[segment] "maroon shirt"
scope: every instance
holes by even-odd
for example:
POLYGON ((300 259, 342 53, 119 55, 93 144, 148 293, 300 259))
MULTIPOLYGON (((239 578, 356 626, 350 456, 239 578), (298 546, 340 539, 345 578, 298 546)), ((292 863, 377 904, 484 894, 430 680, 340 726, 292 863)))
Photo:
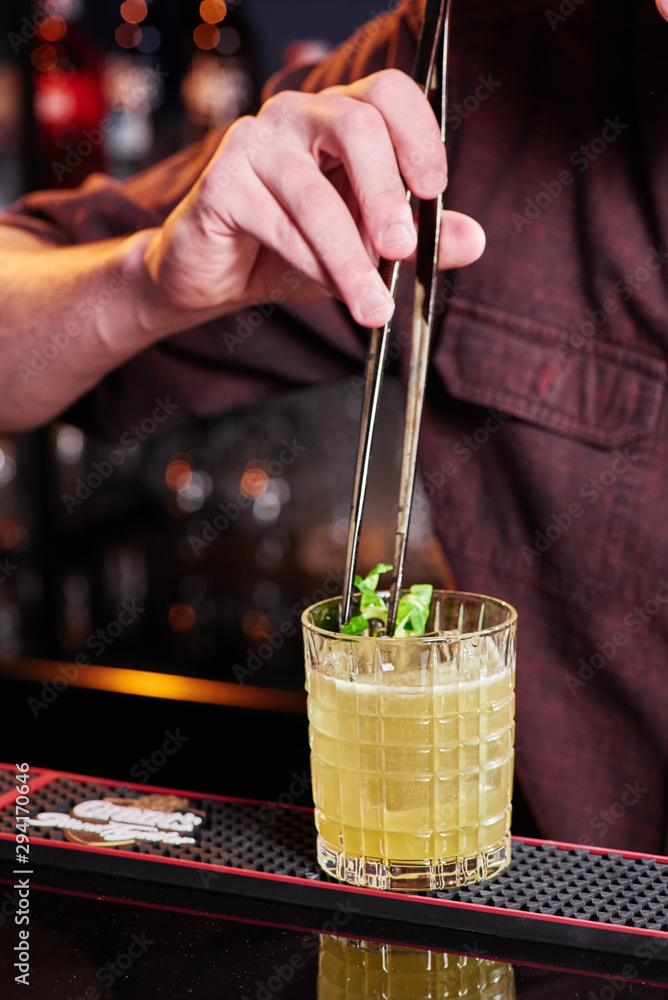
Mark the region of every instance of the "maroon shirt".
MULTIPOLYGON (((540 0, 467 0, 454 6, 448 146, 451 173, 446 203, 477 218, 487 231, 488 247, 480 262, 441 282, 441 314, 422 436, 422 465, 437 532, 454 569, 459 588, 505 597, 521 612, 517 688, 517 762, 519 779, 546 837, 654 852, 666 851, 668 728, 668 530, 664 505, 668 490, 668 452, 664 395, 668 325, 668 141, 668 31, 649 0, 632 4, 588 0, 566 17, 540 0)), ((254 317, 252 309, 169 339, 114 372, 79 408, 101 427, 126 426, 158 396, 169 392, 192 415, 214 414, 237 404, 262 400, 280 389, 359 373, 365 338, 337 303, 276 309, 253 336, 243 337, 254 317), (222 335, 235 336, 233 354, 222 335)), ((79 191, 31 194, 2 221, 33 228, 59 243, 93 240, 160 223, 209 159, 221 134, 122 185, 98 177, 79 191)), ((314 90, 394 64, 410 71, 421 4, 405 0, 394 14, 385 14, 313 71, 298 70, 277 83, 314 90)), ((394 323, 395 336, 410 328, 405 300, 394 323)))

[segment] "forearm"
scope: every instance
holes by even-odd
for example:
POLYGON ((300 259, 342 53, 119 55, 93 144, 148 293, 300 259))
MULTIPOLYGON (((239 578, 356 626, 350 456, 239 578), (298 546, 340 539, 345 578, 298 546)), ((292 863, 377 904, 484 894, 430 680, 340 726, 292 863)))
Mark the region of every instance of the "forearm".
POLYGON ((74 247, 55 247, 13 227, 0 228, 0 273, 4 277, 0 320, 0 432, 19 432, 29 430, 55 417, 122 363, 168 334, 188 329, 221 313, 224 309, 184 310, 167 303, 151 277, 145 262, 145 252, 156 231, 146 231, 129 237, 74 247))

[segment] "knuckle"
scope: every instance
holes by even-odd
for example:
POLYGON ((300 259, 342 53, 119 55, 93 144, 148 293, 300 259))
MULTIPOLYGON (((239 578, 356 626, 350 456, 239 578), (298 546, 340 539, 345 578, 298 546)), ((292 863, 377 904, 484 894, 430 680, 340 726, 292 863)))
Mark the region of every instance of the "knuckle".
POLYGON ((269 97, 262 105, 258 114, 261 115, 268 112, 273 114, 278 110, 296 110, 304 101, 306 95, 302 92, 290 90, 283 90, 269 97))
POLYGON ((365 133, 376 130, 382 124, 382 117, 379 111, 373 106, 369 104, 357 101, 353 103, 346 111, 339 126, 345 131, 350 132, 365 133))
POLYGON ((401 70, 394 68, 390 68, 379 71, 366 79, 366 90, 367 96, 374 99, 379 96, 390 97, 399 96, 415 85, 409 76, 401 70))
POLYGON ((243 151, 231 150, 227 155, 211 163, 207 169, 201 176, 196 186, 193 190, 194 198, 191 202, 192 209, 197 213, 206 213, 212 209, 217 210, 229 200, 229 192, 234 190, 235 200, 239 201, 251 196, 250 185, 250 169, 243 151))
POLYGON ((358 202, 363 215, 366 217, 370 215, 386 217, 391 214, 396 213, 397 209, 405 209, 405 199, 395 197, 393 191, 388 187, 382 187, 372 191, 365 190, 358 193, 358 202))
POLYGON ((281 247, 281 252, 286 260, 291 260, 295 259, 298 253, 302 248, 302 244, 297 231, 291 219, 285 215, 281 215, 277 220, 275 224, 275 236, 277 245, 281 247))
POLYGON ((338 274, 340 279, 348 285, 352 286, 356 285, 362 288, 367 287, 371 281, 377 280, 377 272, 372 267, 369 259, 364 259, 363 255, 352 255, 346 254, 338 263, 338 274))
POLYGON ((299 211, 302 216, 315 212, 323 214, 329 214, 330 204, 330 197, 324 181, 318 179, 314 180, 304 180, 300 185, 300 198, 299 211))
POLYGON ((304 94, 292 91, 282 91, 272 96, 263 104, 258 113, 257 120, 273 128, 282 127, 301 111, 304 103, 304 94))
POLYGON ((405 90, 407 86, 413 86, 414 84, 410 77, 404 72, 396 68, 388 68, 378 72, 375 76, 374 82, 382 85, 386 88, 391 87, 397 89, 405 90))
POLYGON ((227 132, 223 145, 243 148, 244 144, 253 138, 257 125, 257 119, 251 116, 243 116, 233 123, 227 132))

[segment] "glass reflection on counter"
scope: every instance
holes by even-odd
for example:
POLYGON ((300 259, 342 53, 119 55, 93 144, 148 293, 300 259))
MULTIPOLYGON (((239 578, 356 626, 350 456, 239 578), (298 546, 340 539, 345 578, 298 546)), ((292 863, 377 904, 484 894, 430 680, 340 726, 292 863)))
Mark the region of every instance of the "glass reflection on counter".
POLYGON ((320 941, 317 1000, 378 1000, 425 1000, 449 998, 465 998, 469 1000, 515 1000, 514 968, 509 964, 468 955, 460 955, 370 941, 355 940, 344 937, 321 935, 320 941))

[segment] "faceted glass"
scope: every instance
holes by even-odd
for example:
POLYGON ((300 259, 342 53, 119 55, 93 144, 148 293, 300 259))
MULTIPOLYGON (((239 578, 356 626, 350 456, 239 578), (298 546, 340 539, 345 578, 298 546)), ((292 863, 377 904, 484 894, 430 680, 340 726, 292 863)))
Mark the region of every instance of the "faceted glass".
POLYGON ((510 823, 513 765, 516 612, 509 604, 486 596, 436 591, 425 636, 397 639, 344 636, 338 632, 339 597, 308 608, 303 615, 312 779, 320 865, 331 875, 349 884, 395 890, 443 889, 481 880, 500 872, 510 861, 510 823))
POLYGON ((470 956, 458 955, 376 942, 321 935, 320 942, 317 1000, 435 1000, 515 1000, 514 968, 506 963, 470 956))

